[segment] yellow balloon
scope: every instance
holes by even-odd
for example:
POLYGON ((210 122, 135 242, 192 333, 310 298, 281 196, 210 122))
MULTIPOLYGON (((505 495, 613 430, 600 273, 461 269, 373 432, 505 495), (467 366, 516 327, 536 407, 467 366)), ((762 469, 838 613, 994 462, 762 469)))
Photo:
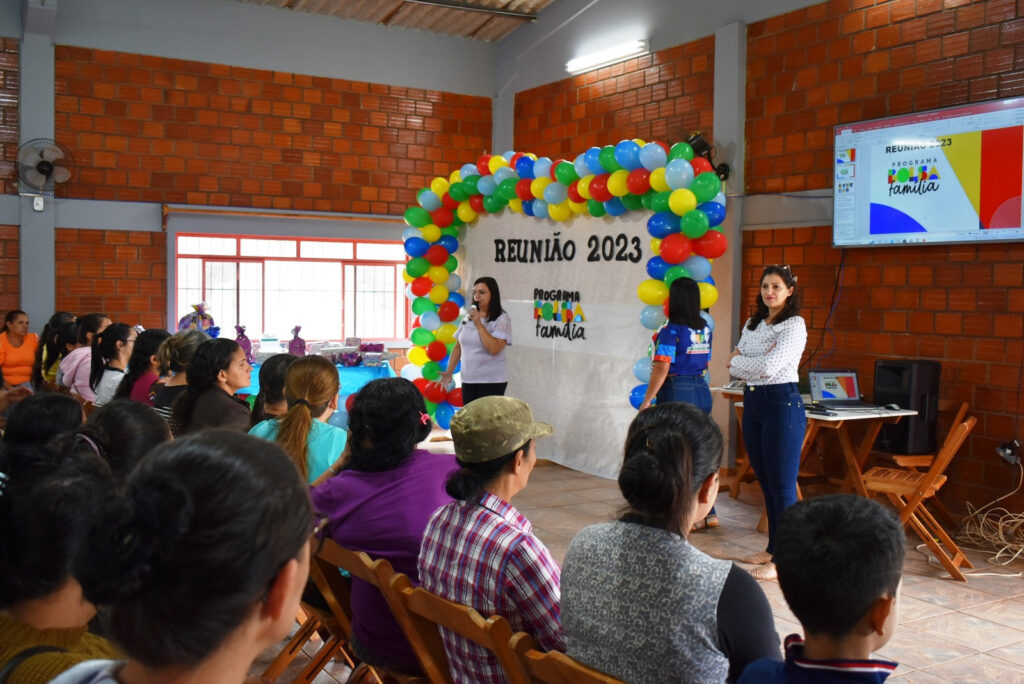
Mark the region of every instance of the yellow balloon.
POLYGON ((403 280, 407 283, 412 283, 415 279, 413 276, 409 275, 407 271, 403 268, 401 272, 403 280))
POLYGON ((407 353, 407 357, 410 363, 419 366, 423 366, 430 360, 424 348, 417 346, 412 346, 407 353))
POLYGON ((676 215, 680 216, 692 210, 696 209, 697 203, 696 197, 691 190, 684 188, 673 190, 669 196, 669 208, 676 215))
POLYGON ((642 147, 647 143, 641 139, 637 138, 634 138, 633 141, 634 142, 641 147, 642 147))
POLYGON ((719 295, 715 286, 709 283, 699 281, 698 286, 700 294, 700 308, 705 309, 711 307, 716 303, 719 295))
POLYGON ((630 172, 624 169, 620 169, 610 174, 607 181, 607 189, 614 197, 622 197, 629 193, 627 185, 627 180, 630 172))
POLYGON ((544 195, 544 189, 552 182, 552 179, 545 177, 533 179, 530 185, 530 189, 535 198, 539 199, 543 199, 544 195))
POLYGON ((568 219, 572 215, 572 211, 568 205, 568 199, 558 204, 548 204, 548 210, 549 216, 552 220, 560 222, 568 219))
POLYGON ((450 184, 444 177, 436 177, 431 181, 430 188, 439 198, 448 190, 450 184))
POLYGON ((507 206, 514 212, 522 214, 523 210, 522 200, 518 198, 509 201, 507 206))
POLYGON ((535 161, 538 159, 537 155, 534 153, 529 152, 525 155, 535 161))
POLYGON ((459 205, 456 211, 458 217, 465 223, 471 223, 477 218, 478 214, 470 205, 468 201, 462 201, 459 205))
POLYGON ((658 192, 664 192, 670 190, 670 188, 665 178, 665 174, 666 172, 664 167, 660 167, 651 171, 649 178, 651 188, 658 192))
POLYGON ((595 178, 595 174, 589 174, 584 176, 578 181, 577 190, 584 199, 593 199, 589 189, 591 181, 595 178))
POLYGON ((461 177, 461 169, 456 169, 450 174, 449 179, 449 184, 453 184, 457 182, 461 182, 462 178, 461 177))
POLYGON ((582 214, 588 211, 588 204, 585 202, 579 202, 579 203, 569 200, 569 206, 571 210, 574 214, 582 214))
POLYGON ((430 301, 436 305, 446 302, 449 296, 449 289, 443 285, 436 285, 430 289, 428 296, 430 301))
POLYGON ((648 279, 640 283, 637 290, 638 297, 645 303, 649 305, 656 306, 662 305, 665 300, 668 296, 668 287, 662 280, 648 279))
POLYGON ((652 252, 654 255, 660 254, 660 247, 662 239, 657 238, 652 238, 649 244, 652 252))
POLYGON ((508 166, 508 162, 500 155, 493 155, 488 161, 488 168, 492 174, 500 168, 506 166, 508 166))
POLYGON ((449 274, 448 270, 442 265, 440 266, 431 266, 428 270, 426 275, 436 286, 446 282, 448 280, 449 274))
POLYGON ((440 239, 441 235, 441 229, 433 224, 428 224, 421 228, 422 237, 429 243, 433 243, 440 239))
POLYGON ((434 333, 435 339, 444 343, 448 344, 455 341, 455 334, 458 328, 453 324, 447 323, 440 326, 434 333))

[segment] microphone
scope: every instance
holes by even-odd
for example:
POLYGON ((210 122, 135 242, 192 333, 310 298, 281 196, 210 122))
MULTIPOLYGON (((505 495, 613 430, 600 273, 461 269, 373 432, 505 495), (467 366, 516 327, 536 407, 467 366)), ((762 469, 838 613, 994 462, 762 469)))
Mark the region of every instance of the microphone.
MULTIPOLYGON (((461 325, 466 325, 471 319, 468 310, 466 315, 463 319, 461 325)), ((478 311, 479 309, 477 302, 473 302, 470 307, 470 309, 478 311)))

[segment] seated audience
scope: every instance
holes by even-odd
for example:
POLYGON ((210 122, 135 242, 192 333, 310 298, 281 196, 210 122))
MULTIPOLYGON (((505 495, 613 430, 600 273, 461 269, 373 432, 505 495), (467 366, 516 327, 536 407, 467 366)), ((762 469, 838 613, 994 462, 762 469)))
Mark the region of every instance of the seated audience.
POLYGON ((198 431, 207 428, 223 428, 244 431, 249 430, 250 412, 249 405, 235 396, 235 392, 248 386, 251 380, 251 368, 242 349, 234 340, 220 338, 206 340, 197 349, 188 370, 188 389, 176 399, 172 407, 171 428, 175 436, 198 431))
POLYGON ((284 393, 286 373, 288 369, 299 357, 290 354, 280 353, 269 357, 261 363, 259 373, 259 391, 253 404, 251 416, 251 423, 253 427, 266 420, 282 417, 288 411, 288 406, 284 393))
POLYGON ((58 326, 56 335, 58 354, 55 360, 55 365, 50 368, 52 375, 57 386, 63 386, 60 365, 68 355, 80 346, 78 340, 79 324, 77 320, 63 323, 58 326))
POLYGON ((85 419, 81 404, 69 395, 50 392, 45 392, 32 395, 14 404, 8 416, 4 432, 4 444, 10 447, 17 445, 44 445, 59 434, 77 429, 82 425, 85 419))
POLYGON ((747 664, 761 657, 779 657, 779 644, 770 607, 756 580, 732 563, 711 558, 686 541, 694 521, 705 517, 716 501, 723 440, 720 431, 708 415, 694 405, 669 401, 640 412, 629 426, 618 484, 628 505, 618 521, 585 527, 571 542, 565 556, 562 580, 562 615, 569 656, 618 678, 637 683, 735 681, 747 664))
MULTIPOLYGON (((328 534, 342 546, 388 560, 397 571, 408 575, 414 584, 419 584, 417 558, 427 521, 437 508, 452 501, 445 491, 445 480, 458 467, 452 454, 435 454, 415 447, 430 434, 431 425, 421 393, 410 381, 400 378, 371 380, 355 397, 349 415, 350 438, 345 456, 330 467, 329 473, 338 472, 311 492, 315 510, 329 517, 328 534)), ((418 662, 378 589, 353 577, 351 595, 352 613, 352 649, 360 659, 370 664, 410 673, 419 672, 418 662)))
POLYGON ((163 445, 147 456, 130 476, 124 494, 115 498, 100 515, 91 535, 88 557, 77 573, 88 599, 108 606, 111 638, 127 656, 127 660, 97 660, 80 664, 54 680, 55 684, 149 684, 153 682, 198 682, 242 684, 255 657, 266 648, 278 643, 291 629, 308 574, 313 516, 306 487, 279 446, 232 431, 212 431, 163 445))
MULTIPOLYGON (((423 537, 418 563, 420 581, 425 589, 454 602, 471 606, 485 616, 504 615, 514 631, 529 632, 543 649, 565 651, 559 611, 559 568, 544 545, 533 534, 531 524, 510 502, 514 495, 523 489, 536 462, 535 439, 553 432, 551 425, 534 421, 527 403, 505 396, 488 396, 469 403, 452 418, 451 429, 459 469, 450 476, 445 487, 455 501, 439 509, 429 521, 423 537)), ((506 682, 500 663, 489 651, 458 634, 441 629, 454 682, 469 683, 506 682)))
POLYGON ((114 394, 114 398, 129 398, 153 407, 155 397, 154 385, 160 381, 160 361, 158 353, 161 345, 170 335, 168 331, 161 329, 149 329, 139 333, 132 348, 125 375, 114 394))
POLYGON ((187 390, 188 384, 187 371, 195 352, 202 343, 210 339, 205 333, 197 329, 184 329, 172 335, 161 343, 158 353, 160 364, 160 374, 166 379, 157 389, 153 403, 153 408, 169 422, 174 401, 187 390))
POLYGON ((9 390, 16 386, 27 383, 31 380, 32 370, 39 341, 36 334, 29 332, 29 317, 23 310, 12 310, 5 315, 3 332, 0 332, 0 388, 9 390))
POLYGON ((55 383, 58 363, 63 353, 63 348, 59 342, 58 337, 61 326, 67 323, 74 323, 76 317, 69 312, 59 311, 52 315, 40 334, 32 369, 31 383, 38 389, 46 387, 47 383, 55 383))
POLYGON ((89 385, 95 395, 93 403, 100 406, 110 401, 125 376, 128 363, 138 333, 133 327, 123 323, 113 323, 93 337, 91 367, 89 385))
POLYGON ((77 334, 78 348, 71 351, 60 361, 58 373, 58 383, 70 389, 72 393, 81 396, 85 401, 95 401, 95 394, 90 386, 90 381, 93 337, 112 323, 111 319, 104 314, 98 313, 91 313, 79 318, 77 334))
POLYGON ((747 667, 739 683, 883 682, 898 663, 871 659, 871 654, 884 646, 892 637, 898 623, 898 601, 905 550, 905 532, 896 514, 874 501, 848 493, 812 498, 788 508, 780 519, 775 554, 779 585, 790 608, 803 627, 805 638, 795 634, 785 638, 785 662, 760 660, 747 667))
POLYGON ((43 684, 75 664, 89 659, 118 657, 117 649, 104 639, 88 633, 87 625, 97 612, 93 603, 86 600, 73 571, 82 553, 88 553, 87 535, 97 504, 110 495, 111 483, 100 460, 58 453, 40 445, 20 446, 10 449, 0 457, 0 597, 0 670, 11 666, 8 682, 20 684, 43 684))
POLYGON ((21 387, 10 390, 4 390, 0 389, 0 413, 7 411, 12 405, 32 395, 32 391, 28 388, 24 387, 21 387))

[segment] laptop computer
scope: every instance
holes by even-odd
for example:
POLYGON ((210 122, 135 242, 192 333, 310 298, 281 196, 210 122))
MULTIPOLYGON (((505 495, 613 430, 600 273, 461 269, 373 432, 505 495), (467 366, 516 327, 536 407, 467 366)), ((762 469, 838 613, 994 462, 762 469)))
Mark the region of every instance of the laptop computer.
POLYGON ((812 402, 826 407, 839 408, 875 408, 873 404, 862 401, 856 372, 852 370, 811 370, 809 374, 810 391, 812 402))

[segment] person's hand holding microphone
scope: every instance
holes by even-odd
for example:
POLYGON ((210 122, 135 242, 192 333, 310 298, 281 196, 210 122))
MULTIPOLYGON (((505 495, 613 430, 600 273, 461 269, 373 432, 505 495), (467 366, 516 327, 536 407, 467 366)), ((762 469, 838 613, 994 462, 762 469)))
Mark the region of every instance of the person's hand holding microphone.
MULTIPOLYGON (((470 306, 460 325, 464 326, 470 323, 479 325, 480 314, 478 304, 474 301, 470 306)), ((455 365, 449 362, 448 368, 440 374, 434 383, 447 388, 452 385, 455 365)))

